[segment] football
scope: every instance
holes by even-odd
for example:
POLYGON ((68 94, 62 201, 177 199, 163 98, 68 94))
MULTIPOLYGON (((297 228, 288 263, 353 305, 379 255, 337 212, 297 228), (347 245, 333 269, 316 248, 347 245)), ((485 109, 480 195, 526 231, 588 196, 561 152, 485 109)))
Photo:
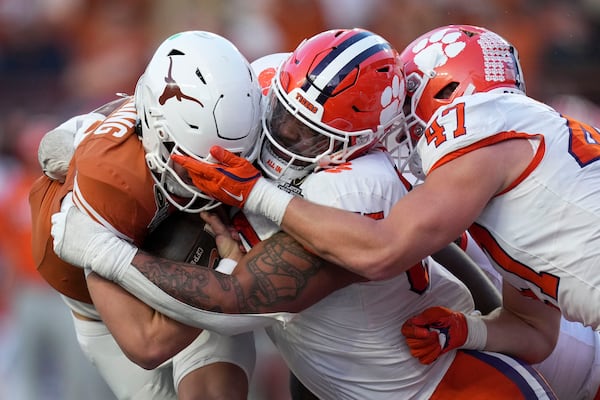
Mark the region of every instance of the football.
POLYGON ((151 254, 175 261, 186 262, 191 264, 205 266, 211 268, 216 268, 220 260, 214 235, 207 224, 200 218, 198 214, 193 214, 177 211, 170 215, 155 228, 146 238, 141 248, 151 254))

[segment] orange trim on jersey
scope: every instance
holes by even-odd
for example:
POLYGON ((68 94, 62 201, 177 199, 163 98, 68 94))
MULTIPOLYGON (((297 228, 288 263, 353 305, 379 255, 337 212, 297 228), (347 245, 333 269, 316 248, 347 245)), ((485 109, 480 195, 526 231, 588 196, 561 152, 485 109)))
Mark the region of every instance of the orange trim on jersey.
POLYGON ((540 142, 532 160, 525 170, 516 179, 503 190, 496 195, 497 196, 501 195, 509 191, 520 183, 531 174, 531 173, 540 163, 545 153, 545 141, 543 135, 533 135, 540 138, 540 142))
POLYGON ((322 171, 328 173, 340 173, 347 170, 352 170, 352 163, 353 162, 350 161, 339 164, 335 164, 330 166, 325 167, 322 171))
POLYGON ((502 132, 452 152, 439 159, 430 169, 429 173, 443 165, 466 154, 475 150, 511 139, 527 139, 540 138, 540 144, 531 162, 519 177, 501 192, 496 195, 504 193, 513 188, 526 178, 539 164, 545 153, 545 144, 543 135, 537 134, 533 135, 521 132, 508 131, 506 132, 502 132))
POLYGON ((495 263, 505 270, 531 283, 539 288, 543 294, 550 297, 556 301, 558 297, 559 277, 545 272, 539 273, 532 268, 514 259, 502 249, 490 232, 481 225, 475 223, 469 228, 469 232, 480 247, 485 250, 495 263))
POLYGON ((464 232, 453 242, 455 243, 462 249, 460 250, 466 251, 468 243, 468 237, 466 232, 464 232))
POLYGON ((399 172, 395 166, 395 168, 396 172, 402 184, 405 188, 407 191, 411 191, 413 189, 413 185, 404 177, 400 171, 399 172))

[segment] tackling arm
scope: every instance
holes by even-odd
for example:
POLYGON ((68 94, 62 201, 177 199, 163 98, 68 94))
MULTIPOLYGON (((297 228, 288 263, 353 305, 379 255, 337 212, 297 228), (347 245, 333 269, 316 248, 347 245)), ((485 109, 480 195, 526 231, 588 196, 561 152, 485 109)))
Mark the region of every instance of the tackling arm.
POLYGON ((465 231, 476 219, 491 198, 515 181, 528 164, 531 157, 531 146, 525 140, 510 140, 476 149, 439 166, 430 172, 423 184, 419 185, 396 203, 387 218, 376 221, 344 211, 318 205, 297 197, 290 201, 283 216, 281 227, 310 250, 326 259, 372 280, 386 279, 397 275, 427 256, 437 252, 465 231))
POLYGON ((497 309, 483 318, 487 326, 487 342, 484 350, 500 352, 518 357, 529 363, 539 363, 549 356, 555 346, 560 328, 560 322, 561 314, 559 310, 550 305, 545 304, 540 300, 522 295, 517 289, 507 283, 503 283, 503 307, 497 309))
POLYGON ((394 205, 387 218, 380 220, 374 220, 340 210, 317 205, 300 198, 291 199, 284 215, 281 226, 288 233, 312 251, 326 259, 348 268, 352 271, 373 280, 387 279, 402 273, 420 260, 442 249, 465 231, 500 186, 495 179, 474 179, 475 172, 470 166, 470 159, 479 159, 478 151, 463 156, 433 171, 422 184, 416 187, 394 205), (470 196, 465 195, 464 188, 471 186, 470 196))
POLYGON ((233 276, 226 275, 205 267, 166 260, 140 251, 133 245, 117 237, 111 232, 74 207, 52 216, 55 253, 71 264, 91 269, 100 275, 115 282, 159 312, 185 324, 227 335, 242 333, 274 323, 275 319, 288 320, 292 316, 276 311, 298 311, 311 305, 335 290, 363 279, 347 271, 327 264, 317 257, 305 251, 299 244, 283 233, 277 234, 256 246, 242 259, 233 276), (239 316, 225 313, 245 313, 239 316), (273 314, 261 314, 268 311, 273 314))
POLYGON ((396 204, 387 218, 376 221, 345 211, 312 203, 279 190, 260 175, 251 163, 219 147, 211 147, 211 154, 220 164, 204 163, 185 156, 173 156, 173 160, 187 169, 194 184, 204 192, 225 203, 267 216, 312 252, 331 262, 372 280, 385 279, 398 275, 423 258, 443 248, 468 228, 492 197, 510 184, 524 171, 532 157, 531 145, 523 140, 508 140, 468 152, 430 171, 425 181, 396 204))
POLYGON ((146 369, 154 369, 189 345, 198 335, 202 330, 181 323, 168 318, 154 310, 113 282, 106 280, 92 272, 87 278, 87 284, 95 306, 113 336, 127 357, 137 364, 146 369))
POLYGON ((341 268, 328 264, 318 257, 307 252, 299 243, 283 232, 279 232, 255 246, 242 258, 231 275, 226 275, 211 269, 159 258, 141 251, 132 259, 132 265, 149 280, 174 298, 193 307, 217 312, 233 314, 285 312, 298 312, 315 303, 332 292, 361 278, 341 268))

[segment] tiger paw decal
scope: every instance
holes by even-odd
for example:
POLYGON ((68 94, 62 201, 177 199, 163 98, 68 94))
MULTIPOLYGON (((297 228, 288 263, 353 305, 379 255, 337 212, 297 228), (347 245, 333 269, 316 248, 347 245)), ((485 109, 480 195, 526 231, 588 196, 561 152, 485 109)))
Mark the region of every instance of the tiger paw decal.
POLYGON ((462 52, 466 45, 464 41, 456 41, 460 36, 460 32, 445 30, 441 30, 424 39, 413 47, 413 51, 415 54, 414 61, 421 71, 431 71, 445 64, 449 58, 455 57, 462 52))
POLYGON ((404 85, 405 85, 404 80, 402 80, 397 75, 393 78, 391 86, 389 86, 382 92, 381 101, 382 110, 380 116, 380 124, 385 124, 398 115, 401 111, 402 104, 400 99, 404 94, 405 90, 404 85))

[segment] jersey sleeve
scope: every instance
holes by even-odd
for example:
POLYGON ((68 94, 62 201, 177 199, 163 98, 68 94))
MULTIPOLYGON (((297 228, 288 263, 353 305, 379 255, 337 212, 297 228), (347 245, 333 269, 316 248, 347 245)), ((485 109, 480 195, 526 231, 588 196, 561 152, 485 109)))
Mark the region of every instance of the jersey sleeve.
POLYGON ((427 175, 435 168, 449 161, 480 147, 492 144, 507 139, 506 130, 506 122, 502 113, 496 111, 497 107, 501 107, 502 100, 496 95, 489 93, 482 93, 463 97, 448 105, 438 110, 416 146, 417 152, 421 159, 423 171, 427 175))
POLYGON ((73 266, 61 260, 53 251, 53 239, 50 233, 51 225, 51 215, 59 211, 61 200, 72 189, 73 173, 68 176, 64 184, 49 178, 44 175, 34 182, 29 195, 29 201, 31 213, 32 229, 32 253, 34 262, 39 273, 49 285, 62 294, 73 299, 90 304, 92 303, 88 290, 83 270, 73 266))
POLYGON ((526 133, 529 121, 540 119, 540 106, 547 107, 520 94, 487 92, 460 97, 449 105, 439 109, 436 113, 417 144, 416 148, 421 161, 423 170, 426 175, 436 168, 471 151, 507 140, 517 138, 525 138, 531 141, 532 148, 538 148, 540 135, 532 132, 526 133))
POLYGON ((375 151, 345 164, 311 174, 302 186, 303 195, 307 199, 314 202, 362 214, 377 219, 383 218, 395 203, 406 193, 406 189, 384 152, 375 151), (377 175, 377 179, 372 178, 377 175))
POLYGON ((88 131, 76 150, 74 158, 76 173, 74 184, 74 200, 77 206, 98 221, 123 237, 139 245, 147 235, 149 225, 157 211, 157 207, 154 194, 154 182, 145 162, 145 155, 141 142, 134 131, 135 117, 135 108, 121 108, 111 115, 101 124, 88 131))

